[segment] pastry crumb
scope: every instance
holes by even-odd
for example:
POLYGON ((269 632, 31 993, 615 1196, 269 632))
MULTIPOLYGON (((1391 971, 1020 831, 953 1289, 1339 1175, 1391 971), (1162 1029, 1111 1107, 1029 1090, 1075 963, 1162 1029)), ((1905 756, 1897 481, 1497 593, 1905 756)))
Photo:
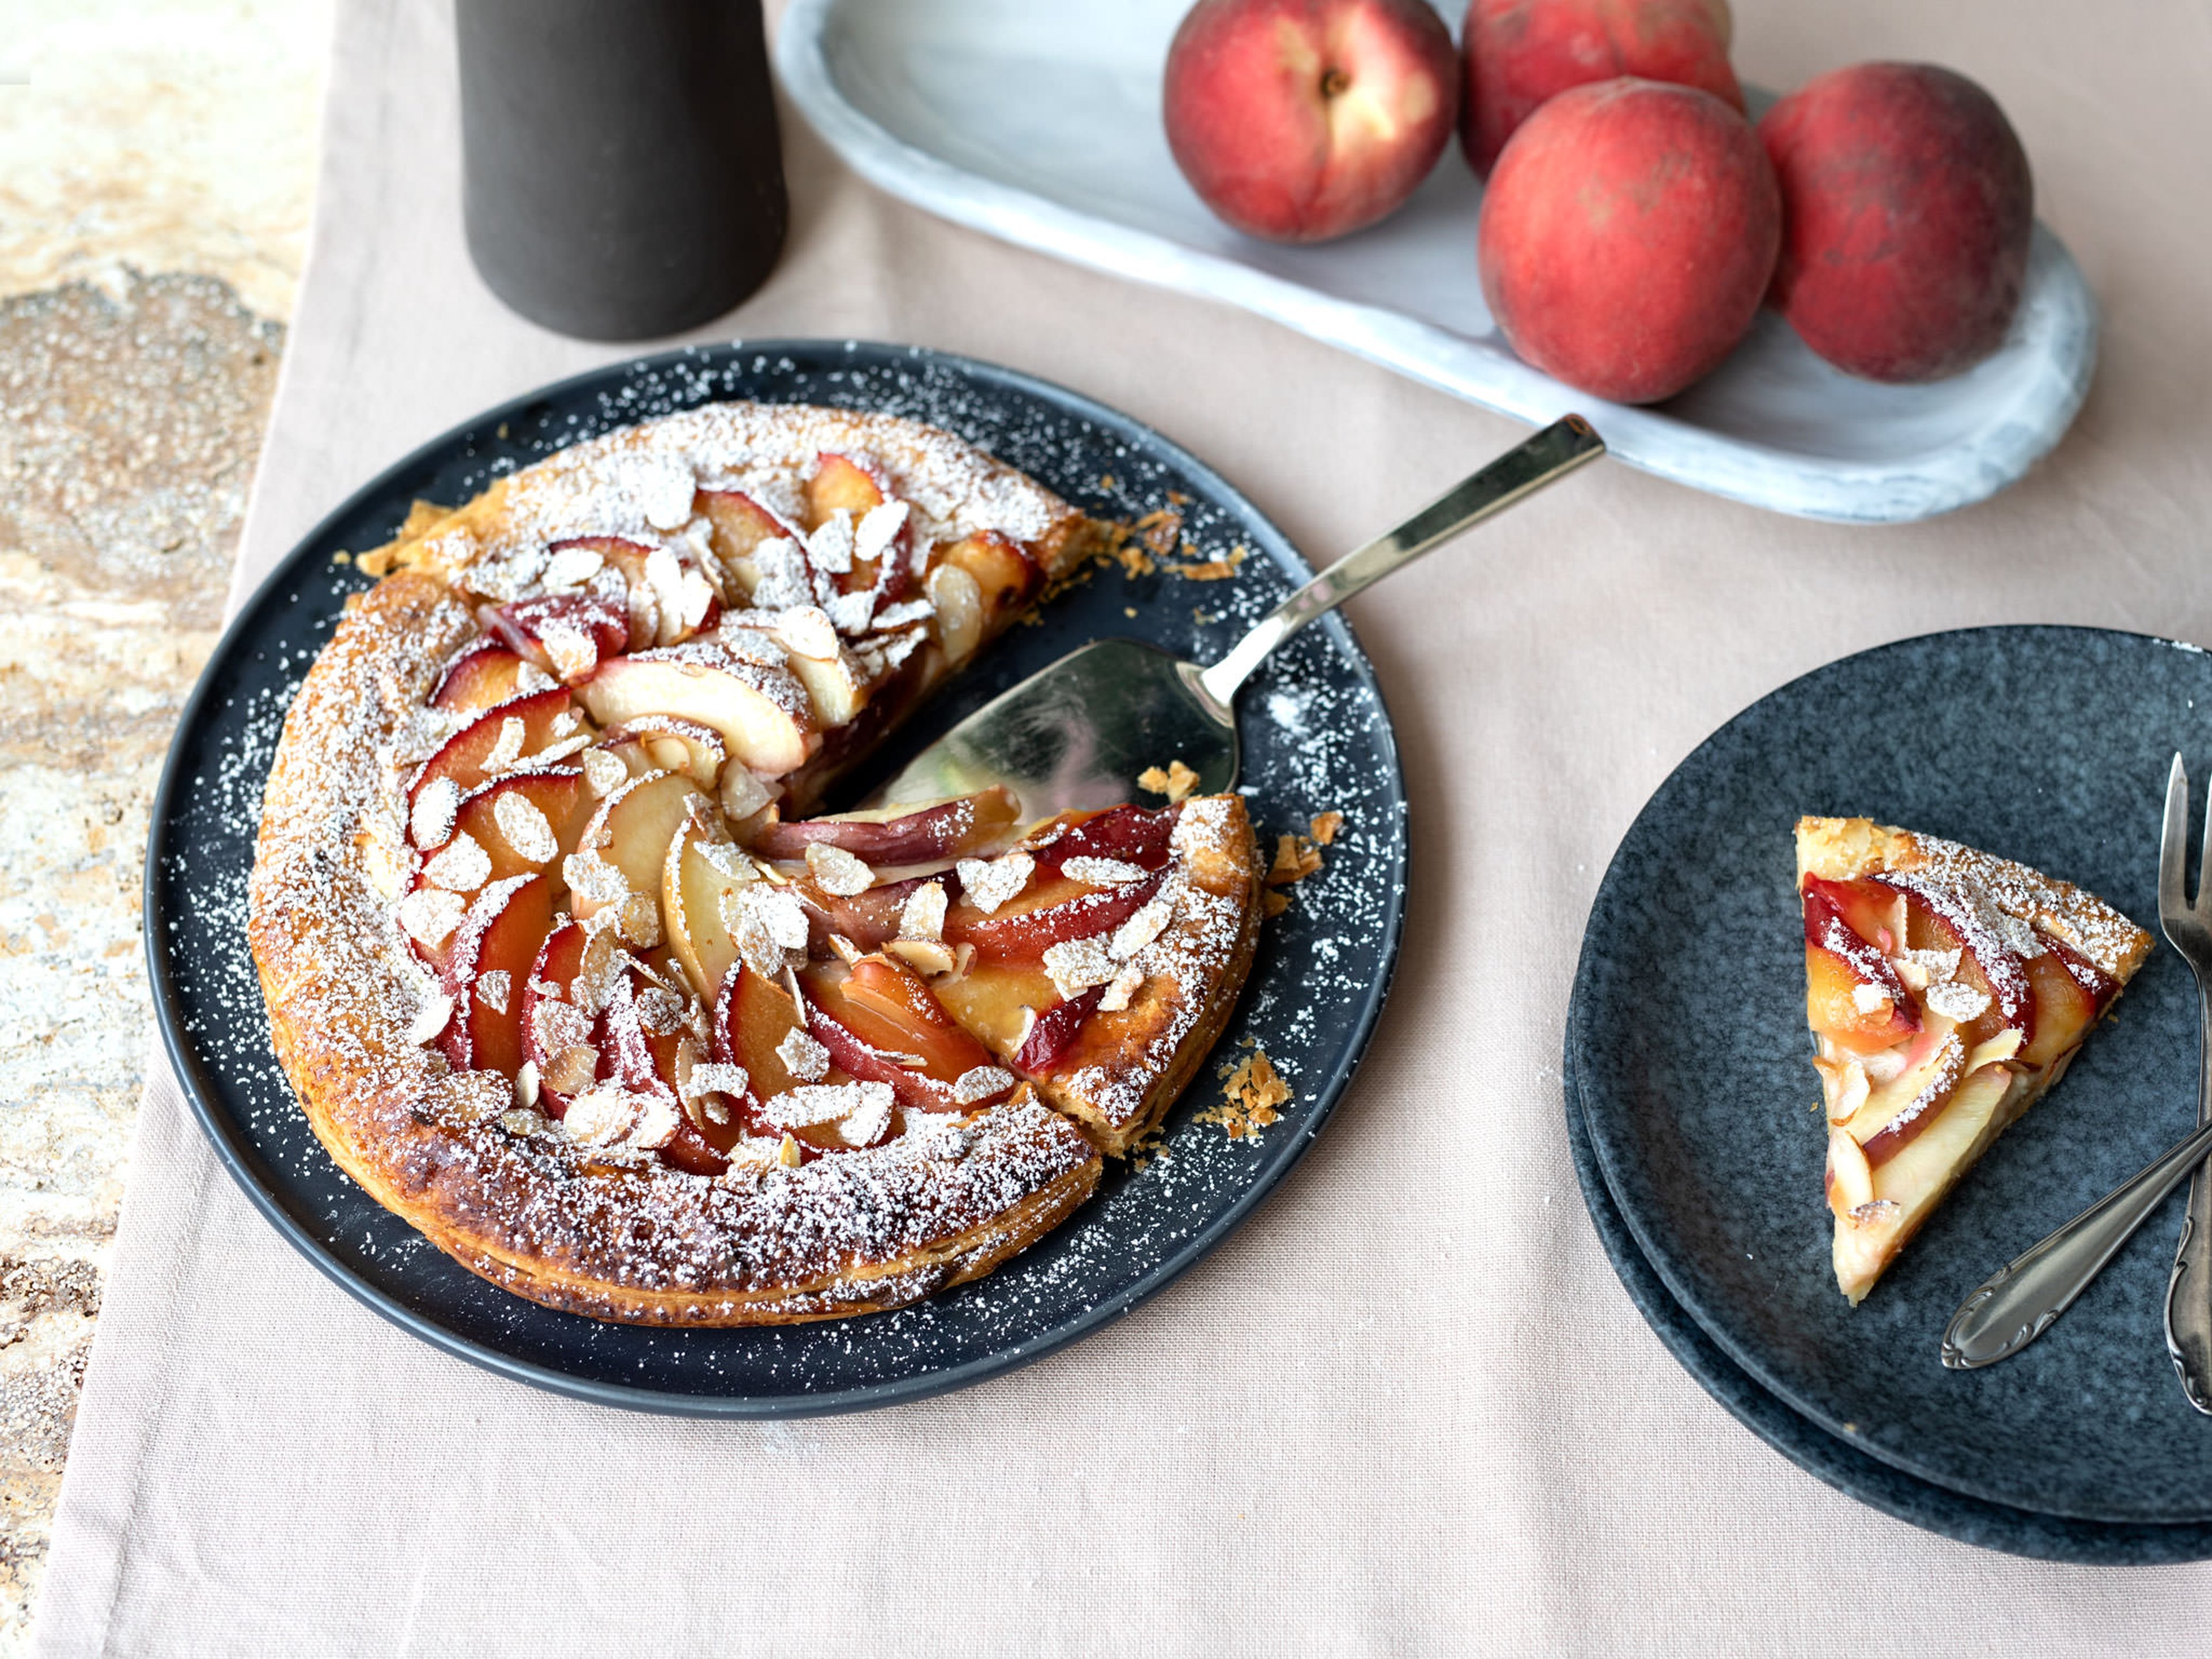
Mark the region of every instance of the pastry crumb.
POLYGON ((1324 847, 1330 845, 1340 832, 1345 821, 1344 816, 1340 811, 1330 811, 1317 815, 1310 820, 1309 832, 1315 844, 1324 847))
POLYGON ((1263 914, 1267 919, 1279 916, 1290 908, 1291 896, 1278 889, 1270 888, 1264 890, 1261 895, 1263 914))
POLYGON ((1279 836, 1274 860, 1265 879, 1270 887, 1286 885, 1300 881, 1317 872, 1322 866, 1322 857, 1313 840, 1304 836, 1286 833, 1279 836))
POLYGON ((1292 1100, 1292 1092, 1263 1051, 1256 1048, 1233 1066, 1224 1066, 1219 1073, 1224 1080, 1224 1102, 1196 1115, 1194 1121, 1219 1125, 1231 1139, 1258 1139, 1261 1130, 1280 1120, 1279 1107, 1292 1100))
POLYGON ((1165 568, 1172 574, 1188 580, 1206 581, 1234 579, 1241 565, 1249 556, 1249 550, 1241 544, 1232 547, 1225 556, 1211 560, 1169 565, 1165 568))
POLYGON ((1148 792, 1164 795, 1170 805, 1179 805, 1193 793, 1200 780, 1200 774, 1176 757, 1164 770, 1156 766, 1149 768, 1138 778, 1139 786, 1148 792))

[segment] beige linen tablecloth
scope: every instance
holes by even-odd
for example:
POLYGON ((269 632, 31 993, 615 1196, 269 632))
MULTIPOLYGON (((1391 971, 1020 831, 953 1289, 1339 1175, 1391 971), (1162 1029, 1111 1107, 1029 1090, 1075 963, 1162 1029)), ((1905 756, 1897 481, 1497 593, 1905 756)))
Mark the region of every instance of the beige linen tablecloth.
MULTIPOLYGON (((1235 1237, 1146 1307, 1047 1361, 942 1400, 868 1415, 766 1426, 665 1420, 571 1404, 446 1358, 355 1304, 277 1239, 222 1173, 155 1062, 37 1627, 42 1653, 1126 1653, 1798 1650, 1840 1653, 2202 1650, 2212 1568, 2103 1571, 2021 1562, 1928 1536, 1834 1493, 1756 1442, 1677 1368, 1622 1294, 1584 1214, 1564 1145, 1557 1059, 1570 972, 1595 884, 1635 811, 1687 750, 1751 700, 1818 663, 1888 639, 1964 623, 2064 620, 2212 639, 2209 417, 2212 27, 2202 6, 2115 14, 2055 0, 1814 8, 1762 0, 1739 8, 1744 76, 1775 86, 1866 56, 1930 58, 1974 72, 2011 111, 2037 167, 2040 210, 2072 246, 2108 310, 2103 369, 2078 428, 2031 479, 1983 507, 1911 528, 1852 531, 1765 515, 1606 465, 1378 589, 1352 608, 1394 709, 1413 801, 1416 886, 1398 986, 1364 1069, 1310 1157, 1235 1237)), ((1018 366, 1128 410, 1212 461, 1316 556, 1346 546, 1522 435, 1518 428, 1241 313, 1079 270, 946 227, 862 186, 787 112, 795 228, 777 276, 713 335, 793 333, 917 342, 1018 366)), ((501 310, 472 275, 459 239, 452 46, 445 7, 353 0, 339 26, 314 243, 240 560, 241 592, 361 479, 480 406, 622 354, 541 333, 501 310)))

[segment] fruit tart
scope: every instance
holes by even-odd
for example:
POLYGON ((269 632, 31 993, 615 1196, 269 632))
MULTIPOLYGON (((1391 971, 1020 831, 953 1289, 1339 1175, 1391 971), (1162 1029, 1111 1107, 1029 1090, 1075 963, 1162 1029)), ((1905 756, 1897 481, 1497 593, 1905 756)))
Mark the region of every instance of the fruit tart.
POLYGON ((1808 1009, 1829 1127, 1826 1190, 1834 1219, 1833 1262, 1840 1289, 1856 1305, 1959 1179, 2008 1126, 2051 1088, 2151 949, 2150 935, 2095 896, 2019 864, 1944 840, 1857 818, 1803 817, 1796 830, 1806 953, 1808 1009))
POLYGON ((892 1308, 986 1273, 1065 1218, 1188 1083, 1226 1022, 1256 946, 1261 876, 1243 800, 1231 795, 1021 821, 1003 790, 876 811, 811 817, 830 784, 915 704, 1093 552, 1099 528, 1032 481, 945 433, 888 416, 799 407, 718 404, 605 435, 507 477, 457 512, 418 508, 395 544, 361 561, 380 580, 350 604, 289 713, 264 799, 248 922, 277 1052, 324 1146, 377 1199, 478 1274, 544 1305, 615 1321, 691 1325, 765 1324, 892 1308))

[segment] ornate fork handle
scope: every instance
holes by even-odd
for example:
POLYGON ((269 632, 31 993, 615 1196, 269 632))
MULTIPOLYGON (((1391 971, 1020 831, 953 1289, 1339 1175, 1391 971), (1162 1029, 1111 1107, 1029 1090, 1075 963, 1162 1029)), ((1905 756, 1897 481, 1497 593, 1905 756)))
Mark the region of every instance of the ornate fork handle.
MULTIPOLYGON (((2165 1310, 2165 1328, 2168 1352, 2189 1403, 2197 1411, 2212 1416, 2212 1167, 2199 1165, 2193 1173, 2187 1209, 2168 1287, 2165 1310)), ((2212 1123, 2212 991, 2200 980, 2200 1082, 2197 1119, 2200 1127, 2212 1123)))
POLYGON ((2123 1184, 1999 1270, 1969 1296, 1954 1314, 1942 1334, 1942 1360, 1951 1370, 1975 1369, 1998 1362, 2023 1349, 2057 1318, 2156 1207, 2212 1151, 2212 1124, 2204 1124, 2123 1184))

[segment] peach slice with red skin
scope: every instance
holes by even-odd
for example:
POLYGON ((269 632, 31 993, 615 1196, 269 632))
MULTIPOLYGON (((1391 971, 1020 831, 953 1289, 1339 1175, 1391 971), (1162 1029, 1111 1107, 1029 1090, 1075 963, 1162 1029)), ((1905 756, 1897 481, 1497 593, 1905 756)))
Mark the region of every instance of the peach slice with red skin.
POLYGON ((765 859, 796 860, 804 857, 808 845, 818 844, 837 848, 878 867, 893 867, 988 855, 1003 846, 1019 819, 1019 803, 1009 790, 997 787, 920 807, 894 807, 770 825, 755 840, 752 850, 765 859))
MULTIPOLYGON (((744 1067, 749 1076, 744 1100, 735 1103, 748 1130, 757 1134, 783 1133, 768 1124, 763 1115, 763 1102, 800 1085, 791 1075, 778 1049, 793 1031, 805 1031, 808 1023, 787 991, 740 963, 725 981, 718 999, 714 1023, 714 1050, 716 1060, 744 1067)), ((805 1163, 825 1153, 856 1150, 845 1145, 834 1123, 803 1126, 790 1131, 805 1163)), ((854 1080, 834 1064, 821 1081, 833 1083, 854 1080)))
POLYGON ((511 878, 486 886, 456 932, 444 975, 456 1009, 439 1038, 441 1049, 456 1068, 494 1070, 513 1079, 525 1060, 522 1016, 529 975, 553 927, 551 881, 541 874, 511 878), (503 973, 504 994, 496 988, 503 982, 486 976, 503 973))
POLYGON ((1013 907, 1026 893, 995 913, 986 915, 964 896, 949 908, 942 933, 947 944, 972 944, 979 962, 1017 961, 1041 963, 1047 950, 1055 945, 1111 933, 1149 902, 1160 889, 1164 872, 1156 872, 1145 879, 1115 887, 1094 889, 1064 877, 1032 880, 1031 890, 1050 901, 1017 911, 1013 907))
POLYGON ((1103 999, 1104 986, 1093 986, 1070 1000, 1058 1002, 1039 1013, 1012 1063, 1018 1070, 1032 1076, 1047 1074, 1054 1069, 1076 1043, 1084 1025, 1103 999))
POLYGON ((799 976, 808 998, 808 1030, 828 1049, 834 1064, 857 1079, 888 1084, 905 1106, 927 1111, 962 1112, 1006 1097, 1013 1081, 985 1097, 963 1103, 953 1091, 960 1078, 978 1068, 995 1066, 995 1057, 951 1018, 921 977, 902 964, 880 956, 869 956, 848 967, 836 962, 813 964, 799 976), (921 1060, 919 1067, 901 1065, 897 1054, 921 1060))
POLYGON ((491 871, 485 884, 515 876, 557 870, 562 859, 575 847, 591 803, 579 769, 557 765, 538 771, 507 774, 481 785, 464 799, 455 814, 454 834, 468 833, 488 855, 491 871), (550 858, 531 858, 511 844, 499 821, 499 803, 507 795, 527 801, 544 818, 556 844, 550 858))
MULTIPOLYGON (((518 761, 537 753, 567 733, 555 731, 562 716, 575 714, 574 700, 567 688, 560 685, 510 698, 483 712, 477 719, 459 731, 424 763, 409 785, 410 811, 428 785, 439 778, 451 779, 464 797, 488 780, 487 762, 499 750, 507 720, 521 721, 518 761)), ((582 730, 580 718, 574 729, 582 730)))
POLYGON ((829 951, 828 939, 835 933, 866 951, 878 951, 899 936, 904 907, 914 893, 932 879, 943 883, 949 891, 957 890, 957 877, 948 872, 939 874, 919 874, 895 882, 876 885, 854 895, 831 895, 822 890, 809 876, 796 876, 790 887, 808 910, 811 931, 810 950, 817 952, 829 951))
POLYGON ((684 773, 703 789, 713 789, 727 759, 727 749, 718 732, 701 722, 668 714, 643 714, 601 732, 598 746, 619 752, 634 744, 636 756, 622 755, 634 776, 653 769, 684 773))
POLYGON ((594 671, 598 664, 629 649, 631 633, 627 603, 608 592, 589 591, 539 595, 504 605, 490 614, 489 625, 501 641, 538 667, 568 683, 580 683, 594 671))
POLYGON ((1181 810, 1179 806, 1154 810, 1126 805, 1093 813, 1065 815, 1057 830, 1048 825, 1032 834, 1028 842, 1040 868, 1058 872, 1068 860, 1079 857, 1106 859, 1134 865, 1148 872, 1156 872, 1170 862, 1172 834, 1181 810))
POLYGON ((517 680, 526 659, 495 639, 485 638, 471 646, 448 665, 428 701, 431 707, 457 712, 488 708, 515 695, 517 680))
POLYGON ((958 1023, 1006 1063, 1020 1052, 1036 1024, 1061 1002, 1056 987, 1037 963, 1018 961, 992 962, 975 961, 964 971, 930 981, 932 992, 958 1023))
POLYGON ((1970 1042, 1985 1040, 2003 1024, 2020 1030, 2024 1047, 2034 1044, 2036 1006, 2023 959, 1990 930, 1947 885, 1902 873, 1889 872, 1868 878, 1901 891, 1906 902, 1908 948, 1960 951, 1961 954, 1957 979, 1990 997, 1990 1009, 1971 1025, 1970 1042))
POLYGON ((2024 1043, 2019 1058, 2033 1066, 2046 1066, 2080 1041, 2083 1034, 2098 1018, 2106 1000, 2079 970, 2081 967, 2117 992, 2117 985, 2060 941, 2045 939, 2044 953, 2023 963, 2035 1009, 2033 1039, 2024 1043))
POLYGON ((938 563, 963 571, 975 584, 988 616, 1001 618, 1033 596, 1042 585, 1042 572, 1018 545, 997 531, 985 531, 957 541, 938 556, 938 563))
POLYGON ((684 1109, 681 1096, 684 1050, 693 1041, 681 1027, 664 1032, 648 1030, 642 1017, 641 997, 658 988, 635 965, 617 981, 604 1018, 605 1046, 616 1078, 628 1092, 659 1102, 677 1115, 678 1127, 672 1137, 656 1150, 663 1162, 695 1174, 714 1176, 727 1168, 727 1152, 743 1131, 733 1111, 726 1124, 699 1121, 684 1109))
MULTIPOLYGON (((586 919, 615 903, 629 904, 649 902, 658 917, 667 852, 684 824, 691 802, 701 798, 696 785, 678 773, 653 772, 624 783, 599 802, 578 844, 620 872, 628 888, 627 898, 616 900, 598 893, 579 890, 573 895, 572 906, 578 919, 586 919)), ((632 943, 655 943, 655 928, 635 926, 633 919, 625 921, 632 943)))
POLYGON ((781 776, 804 763, 822 745, 806 690, 789 669, 742 659, 721 645, 697 640, 686 644, 619 657, 603 664, 579 695, 602 726, 619 726, 650 714, 697 721, 717 733, 731 758, 768 777, 781 776))
MULTIPOLYGON (((540 1004, 550 1001, 574 1004, 575 981, 581 969, 589 933, 580 923, 569 920, 549 934, 531 967, 521 1004, 521 1025, 524 1057, 539 1069, 541 1110, 556 1120, 564 1115, 571 1095, 557 1090, 544 1080, 551 1074, 554 1058, 541 1040, 540 1004)), ((611 1073, 598 1017, 585 1018, 580 1041, 591 1046, 596 1057, 592 1081, 605 1080, 611 1073)))
POLYGON ((774 539, 805 540, 803 532, 743 491, 702 489, 696 497, 700 512, 709 522, 711 546, 728 577, 749 599, 759 579, 753 555, 761 544, 774 539))

